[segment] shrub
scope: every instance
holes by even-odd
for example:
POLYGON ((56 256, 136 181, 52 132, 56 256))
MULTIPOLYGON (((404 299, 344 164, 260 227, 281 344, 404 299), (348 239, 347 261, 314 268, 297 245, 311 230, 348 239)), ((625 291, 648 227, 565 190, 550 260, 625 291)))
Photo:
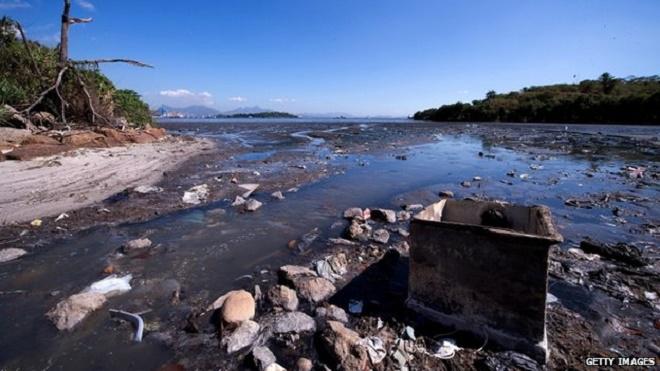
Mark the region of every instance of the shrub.
POLYGON ((113 95, 113 99, 115 104, 115 116, 124 116, 130 123, 138 125, 138 127, 143 127, 147 124, 151 124, 151 116, 148 105, 142 101, 138 93, 131 90, 124 89, 120 90, 116 90, 113 95))

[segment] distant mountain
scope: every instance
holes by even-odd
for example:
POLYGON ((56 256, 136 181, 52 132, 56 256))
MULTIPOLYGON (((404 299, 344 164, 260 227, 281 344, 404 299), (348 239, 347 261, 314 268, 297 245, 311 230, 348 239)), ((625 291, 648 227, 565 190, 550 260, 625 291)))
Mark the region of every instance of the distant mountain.
POLYGON ((214 108, 203 106, 196 105, 185 107, 180 107, 180 108, 163 105, 155 111, 158 116, 183 117, 205 117, 218 115, 220 112, 214 108))
POLYGON ((240 107, 233 110, 222 112, 217 112, 220 114, 226 116, 230 116, 240 114, 251 114, 260 113, 271 112, 275 112, 274 110, 262 108, 258 106, 255 106, 251 107, 240 107))
POLYGON ((297 114, 301 117, 306 118, 351 118, 356 117, 350 114, 341 112, 330 112, 326 113, 301 113, 297 114))

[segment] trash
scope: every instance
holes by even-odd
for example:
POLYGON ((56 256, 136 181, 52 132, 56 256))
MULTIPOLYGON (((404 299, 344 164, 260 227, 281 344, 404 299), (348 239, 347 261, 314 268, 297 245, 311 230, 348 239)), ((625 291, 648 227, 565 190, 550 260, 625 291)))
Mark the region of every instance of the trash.
POLYGON ((519 177, 521 180, 525 180, 529 179, 529 174, 525 173, 521 174, 520 173, 519 177))
POLYGON ((245 203, 245 210, 251 212, 253 212, 260 208, 260 207, 264 204, 254 199, 248 199, 245 203))
POLYGON ((130 252, 135 250, 139 250, 150 247, 152 245, 152 241, 150 239, 146 238, 139 238, 141 239, 136 239, 129 241, 125 244, 122 247, 122 251, 124 254, 128 254, 130 252))
POLYGON ((42 224, 42 220, 40 219, 34 219, 30 224, 32 225, 30 226, 36 227, 40 227, 42 224))
POLYGON ((541 165, 536 164, 532 164, 528 167, 532 170, 538 170, 543 169, 543 166, 541 165))
POLYGON ((436 358, 445 359, 449 359, 453 358, 457 351, 461 350, 463 348, 458 347, 453 340, 449 339, 443 339, 440 343, 436 349, 435 349, 431 355, 436 358))
POLYGON ((361 314, 363 310, 363 301, 352 299, 350 299, 348 305, 348 311, 352 314, 361 314))
POLYGON ((55 220, 55 222, 60 222, 58 221, 62 220, 66 218, 69 218, 69 215, 67 213, 63 213, 59 215, 55 220))
POLYGON ((0 263, 2 263, 10 261, 15 260, 27 254, 27 251, 24 250, 19 248, 6 248, 0 250, 0 263))
POLYGON ((463 187, 467 188, 471 187, 471 182, 467 181, 463 181, 459 184, 463 187))
POLYGON ((556 303, 560 300, 557 297, 550 293, 547 293, 546 300, 546 304, 551 304, 556 303))
POLYGON ((208 196, 209 192, 208 186, 206 184, 202 184, 191 188, 188 191, 184 192, 182 199, 183 202, 189 204, 195 204, 193 205, 199 204, 204 201, 205 201, 208 196))
POLYGON ((406 205, 405 208, 406 211, 415 211, 423 209, 425 207, 421 204, 408 204, 410 205, 406 205))
POLYGON ((272 197, 279 200, 283 200, 285 198, 281 191, 276 191, 271 194, 271 198, 272 197))
POLYGON ((300 237, 300 241, 296 241, 294 240, 292 249, 293 248, 297 249, 299 252, 303 252, 320 236, 321 232, 319 228, 316 227, 309 232, 300 237))
POLYGON ((141 342, 142 340, 144 328, 144 321, 139 315, 127 312, 121 310, 111 309, 109 310, 111 318, 118 318, 130 322, 135 328, 135 332, 133 338, 133 340, 137 342, 141 342))
POLYGON ((411 326, 406 326, 404 329, 403 334, 410 340, 416 340, 415 331, 411 326))
POLYGON ((238 187, 246 191, 241 196, 246 199, 252 195, 256 190, 259 186, 259 184, 253 183, 248 183, 246 184, 239 184, 238 187))
POLYGON ((657 300, 658 298, 658 294, 655 292, 645 291, 644 294, 645 299, 652 301, 657 300))
POLYGON ((336 279, 342 277, 337 274, 335 274, 330 264, 327 260, 319 260, 314 263, 315 269, 318 275, 334 283, 336 279))
POLYGON ((644 173, 646 169, 645 167, 637 166, 629 166, 624 169, 627 173, 629 178, 634 179, 640 179, 644 177, 644 173))
POLYGON ((158 193, 163 191, 163 188, 155 186, 144 185, 133 188, 133 191, 139 193, 143 194, 154 193, 158 193))
POLYGON ((473 181, 477 182, 482 180, 483 179, 479 176, 474 176, 473 179, 473 181))
POLYGON ((383 340, 378 337, 374 336, 370 336, 359 341, 358 343, 361 344, 367 348, 367 351, 372 364, 377 364, 383 361, 387 354, 384 344, 383 340))
POLYGON ((131 290, 130 281, 133 275, 129 274, 122 277, 117 277, 116 275, 112 275, 100 280, 93 283, 87 288, 83 292, 99 293, 109 297, 127 292, 131 290))
POLYGON ((358 245, 357 243, 343 238, 331 238, 327 240, 330 242, 328 243, 334 244, 351 246, 355 246, 358 245))
POLYGON ((613 246, 596 242, 587 238, 581 242, 580 247, 584 252, 589 253, 597 254, 608 259, 615 260, 637 267, 641 267, 649 264, 647 260, 642 255, 639 249, 631 245, 623 243, 619 243, 613 246))

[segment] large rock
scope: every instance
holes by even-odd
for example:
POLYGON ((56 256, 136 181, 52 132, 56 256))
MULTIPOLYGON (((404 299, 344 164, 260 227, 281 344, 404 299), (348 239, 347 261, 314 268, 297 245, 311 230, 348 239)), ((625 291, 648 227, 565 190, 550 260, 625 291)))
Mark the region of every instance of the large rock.
POLYGON ((297 310, 299 302, 296 291, 289 288, 283 285, 277 285, 270 288, 268 292, 268 298, 272 305, 276 307, 280 307, 288 311, 293 311, 297 310))
POLYGON ((387 209, 373 209, 375 210, 371 210, 371 218, 375 220, 383 221, 389 223, 396 223, 397 219, 395 211, 387 209))
POLYGON ((341 322, 346 324, 349 321, 347 313, 341 308, 331 304, 325 307, 320 307, 316 309, 316 315, 319 320, 331 320, 341 322))
POLYGON ((27 145, 23 145, 5 154, 6 158, 9 160, 20 160, 18 161, 28 160, 39 157, 51 156, 72 149, 71 147, 59 144, 29 144, 27 145))
POLYGON ((329 280, 319 277, 304 276, 293 279, 293 284, 300 296, 312 302, 317 303, 326 299, 336 292, 336 288, 329 280))
POLYGON ((359 218, 363 218, 363 210, 360 208, 354 207, 352 208, 346 209, 343 214, 343 217, 349 219, 359 218))
POLYGON ((26 129, 20 129, 4 127, 0 127, 0 143, 4 143, 19 144, 28 137, 32 135, 30 131, 26 129))
POLYGON ((245 203, 245 205, 244 206, 246 211, 253 212, 260 208, 260 207, 264 204, 254 199, 248 199, 245 203))
POLYGON ((273 333, 278 334, 289 333, 312 332, 316 332, 316 323, 314 319, 305 313, 299 312, 282 312, 272 317, 270 325, 273 333))
POLYGON ((370 366, 368 352, 366 348, 359 343, 361 339, 358 333, 345 327, 342 323, 335 321, 328 321, 325 329, 321 332, 319 344, 323 352, 329 359, 331 363, 336 369, 351 370, 368 370, 370 366))
POLYGON ((90 131, 75 131, 77 132, 72 132, 63 137, 62 143, 76 148, 81 147, 108 147, 108 143, 106 141, 106 137, 102 134, 90 131))
POLYGON ((259 324, 253 321, 246 320, 229 335, 222 338, 221 343, 222 347, 230 354, 242 349, 253 344, 256 340, 258 336, 260 328, 259 324))
POLYGON ((26 137, 21 143, 21 145, 32 145, 36 144, 55 145, 60 145, 61 143, 56 139, 52 137, 44 135, 33 135, 26 137))
POLYGON ((28 253, 25 250, 17 248, 7 248, 5 249, 1 249, 0 252, 0 263, 2 263, 10 261, 17 259, 28 253))
POLYGON ((6 123, 10 126, 16 128, 23 129, 27 129, 32 131, 36 129, 36 128, 29 119, 18 113, 18 111, 12 107, 8 105, 4 105, 1 110, 7 113, 7 118, 6 123))
POLYGON ((221 311, 223 321, 227 323, 239 323, 253 318, 255 314, 256 303, 252 295, 248 291, 240 290, 235 293, 227 297, 222 306, 221 311))
POLYGON ((351 239, 360 241, 364 242, 368 241, 371 236, 372 232, 372 228, 365 222, 361 222, 357 219, 353 219, 350 226, 348 228, 348 235, 351 239))
POLYGON ((200 184, 202 185, 195 186, 184 192, 182 199, 183 203, 196 205, 206 200, 209 194, 209 190, 208 185, 204 184, 200 184))
POLYGON ((87 292, 73 295, 57 304, 54 308, 49 311, 46 315, 55 325, 60 330, 71 330, 91 313, 101 307, 106 301, 106 296, 101 293, 95 292, 87 292))
POLYGON ((127 242, 127 243, 122 246, 122 251, 126 254, 127 254, 133 251, 140 250, 150 247, 152 245, 152 241, 150 239, 146 238, 142 238, 140 239, 135 239, 127 242))

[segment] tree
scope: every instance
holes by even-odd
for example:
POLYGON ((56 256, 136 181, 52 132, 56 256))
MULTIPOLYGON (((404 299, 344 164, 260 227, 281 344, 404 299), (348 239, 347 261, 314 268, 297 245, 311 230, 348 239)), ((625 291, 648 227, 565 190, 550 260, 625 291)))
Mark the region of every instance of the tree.
POLYGON ((491 90, 486 93, 486 99, 491 99, 495 98, 497 94, 494 90, 491 90))
POLYGON ((605 94, 610 94, 613 90, 617 84, 618 80, 608 73, 606 72, 599 77, 599 82, 601 83, 602 89, 605 94))
POLYGON ((73 24, 84 23, 88 23, 92 21, 92 18, 82 18, 70 17, 71 0, 64 0, 64 7, 61 19, 61 32, 60 36, 59 59, 60 65, 64 65, 68 60, 68 38, 69 26, 73 24))

